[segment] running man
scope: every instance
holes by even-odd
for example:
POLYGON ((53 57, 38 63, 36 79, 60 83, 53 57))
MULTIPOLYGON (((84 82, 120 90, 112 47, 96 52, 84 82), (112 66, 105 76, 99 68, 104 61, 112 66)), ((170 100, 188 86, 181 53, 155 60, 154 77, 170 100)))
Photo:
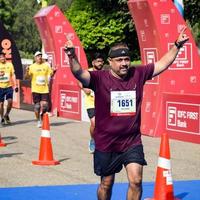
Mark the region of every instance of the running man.
POLYGON ((9 115, 12 108, 13 100, 13 89, 12 85, 14 86, 15 90, 15 92, 18 92, 18 87, 16 78, 13 64, 11 62, 7 62, 6 59, 5 54, 2 52, 0 52, 0 107, 1 123, 2 125, 9 124, 11 123, 9 115), (7 105, 5 115, 4 112, 4 101, 7 100, 7 105))
POLYGON ((34 105, 34 109, 35 115, 37 122, 37 127, 41 128, 41 123, 43 114, 48 111, 49 93, 49 83, 50 77, 52 73, 52 70, 46 62, 43 62, 42 57, 42 53, 38 51, 34 54, 34 57, 35 63, 34 63, 28 67, 27 67, 26 71, 25 76, 26 79, 30 78, 31 80, 31 88, 34 105))
POLYGON ((147 164, 144 155, 140 129, 141 121, 141 108, 143 93, 143 87, 146 81, 151 79, 164 71, 172 64, 181 48, 189 38, 185 33, 186 26, 182 31, 172 47, 161 59, 153 63, 136 67, 137 68, 131 67, 130 54, 129 50, 126 44, 122 43, 115 44, 110 50, 108 55, 108 59, 110 66, 110 70, 90 71, 82 69, 75 53, 75 50, 72 41, 68 41, 66 45, 65 51, 69 57, 71 70, 74 75, 83 85, 85 87, 92 89, 95 93, 95 123, 94 138, 95 142, 94 163, 94 171, 100 178, 100 183, 97 192, 98 200, 111 200, 112 190, 115 178, 115 174, 120 172, 124 166, 126 170, 129 185, 127 193, 127 200, 140 200, 142 196, 142 182, 143 166, 147 164))

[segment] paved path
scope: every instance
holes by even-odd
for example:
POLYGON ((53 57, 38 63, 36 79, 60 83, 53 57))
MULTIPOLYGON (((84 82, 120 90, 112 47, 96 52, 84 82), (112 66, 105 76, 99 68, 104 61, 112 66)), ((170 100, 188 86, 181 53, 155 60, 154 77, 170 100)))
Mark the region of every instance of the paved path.
MULTIPOLYGON (((57 185, 80 184, 91 184, 99 182, 99 178, 93 174, 92 159, 92 155, 88 153, 87 145, 89 137, 89 123, 54 117, 50 117, 51 129, 51 137, 54 155, 55 160, 59 160, 62 164, 55 166, 34 166, 31 162, 38 159, 41 129, 37 128, 33 112, 14 109, 12 109, 10 117, 12 121, 12 125, 0 128, 3 141, 8 144, 6 147, 0 147, 0 187, 32 186, 41 185, 57 185)), ((183 142, 175 140, 170 140, 172 171, 173 180, 200 180, 200 145, 196 144, 183 142)), ((143 137, 144 148, 148 165, 144 169, 144 181, 154 181, 157 164, 158 155, 160 143, 160 139, 144 136, 143 137)), ((127 179, 123 169, 123 172, 117 175, 116 182, 127 182, 127 179)))

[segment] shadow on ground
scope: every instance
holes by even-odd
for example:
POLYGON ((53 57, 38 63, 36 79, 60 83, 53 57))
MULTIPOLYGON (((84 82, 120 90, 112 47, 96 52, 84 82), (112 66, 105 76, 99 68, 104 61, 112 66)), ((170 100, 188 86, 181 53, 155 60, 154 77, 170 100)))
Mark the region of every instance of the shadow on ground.
POLYGON ((22 155, 24 153, 10 153, 8 154, 0 154, 0 158, 11 157, 18 155, 22 155))

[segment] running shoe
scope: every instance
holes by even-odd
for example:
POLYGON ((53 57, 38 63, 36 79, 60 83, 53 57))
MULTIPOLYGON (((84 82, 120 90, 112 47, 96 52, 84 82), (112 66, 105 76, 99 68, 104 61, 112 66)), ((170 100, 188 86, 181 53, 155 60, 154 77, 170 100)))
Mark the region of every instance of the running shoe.
POLYGON ((3 117, 1 120, 1 125, 5 125, 5 119, 3 117))
POLYGON ((42 125, 40 120, 38 120, 37 123, 37 127, 40 128, 41 128, 42 125))
POLYGON ((88 148, 90 153, 94 153, 95 149, 95 144, 94 139, 90 139, 88 144, 88 148))
POLYGON ((8 116, 4 116, 5 125, 6 124, 11 124, 11 122, 9 116, 7 115, 8 116))

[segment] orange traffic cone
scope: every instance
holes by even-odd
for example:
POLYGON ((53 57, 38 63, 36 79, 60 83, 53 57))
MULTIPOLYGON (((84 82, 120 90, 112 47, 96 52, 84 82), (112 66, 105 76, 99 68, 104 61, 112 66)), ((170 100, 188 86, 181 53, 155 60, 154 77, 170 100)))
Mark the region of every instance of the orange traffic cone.
POLYGON ((0 136, 0 147, 2 147, 6 146, 5 142, 4 144, 1 138, 1 133, 0 136))
POLYGON ((40 143, 39 161, 32 161, 32 164, 37 165, 55 165, 60 164, 59 162, 54 160, 53 157, 53 153, 50 134, 49 120, 48 115, 46 112, 43 116, 42 131, 40 143))
POLYGON ((167 134, 163 134, 161 138, 160 151, 158 161, 157 172, 156 177, 156 181, 154 191, 154 198, 148 198, 144 200, 178 200, 178 199, 174 197, 173 186, 173 182, 171 172, 170 153, 169 143, 169 139, 167 134))

